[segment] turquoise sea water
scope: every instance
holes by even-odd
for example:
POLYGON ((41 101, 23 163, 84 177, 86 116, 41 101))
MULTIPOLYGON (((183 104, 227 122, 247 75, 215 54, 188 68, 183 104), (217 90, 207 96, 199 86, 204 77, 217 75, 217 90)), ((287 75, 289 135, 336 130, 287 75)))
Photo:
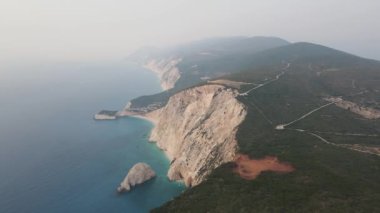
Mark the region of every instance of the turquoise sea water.
POLYGON ((133 118, 125 118, 113 121, 93 121, 92 116, 101 109, 116 110, 122 108, 131 98, 160 91, 158 80, 148 71, 126 63, 82 63, 2 66, 0 70, 0 212, 36 212, 41 213, 66 212, 145 212, 169 200, 183 191, 184 185, 167 181, 166 174, 169 164, 164 154, 154 144, 148 143, 147 139, 152 128, 152 124, 144 120, 133 118), (135 188, 132 192, 121 195, 116 194, 116 188, 125 176, 130 167, 140 161, 149 163, 158 175, 155 179, 135 188))

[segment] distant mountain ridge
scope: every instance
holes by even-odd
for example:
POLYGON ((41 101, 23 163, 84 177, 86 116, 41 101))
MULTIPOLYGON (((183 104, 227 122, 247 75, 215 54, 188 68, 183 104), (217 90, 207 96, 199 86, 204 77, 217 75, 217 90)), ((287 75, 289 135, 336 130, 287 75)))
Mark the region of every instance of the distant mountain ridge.
MULTIPOLYGON (((380 62, 370 59, 366 59, 347 53, 320 45, 304 42, 294 43, 290 43, 282 39, 269 37, 254 37, 250 38, 244 37, 239 37, 235 38, 228 38, 204 40, 194 42, 171 49, 163 54, 155 48, 154 54, 149 57, 147 53, 137 52, 137 55, 144 55, 144 61, 139 62, 143 64, 150 60, 162 62, 162 71, 175 59, 181 58, 181 62, 175 65, 179 72, 179 76, 173 84, 173 88, 155 95, 151 95, 138 98, 131 101, 131 108, 137 108, 146 107, 153 103, 156 104, 162 102, 161 105, 165 103, 170 96, 181 90, 203 82, 207 82, 207 80, 231 74, 250 70, 263 67, 280 66, 286 61, 308 61, 316 63, 319 66, 341 66, 351 67, 356 66, 377 67, 380 62), (256 44, 261 48, 249 48, 249 52, 245 47, 242 52, 236 51, 240 48, 233 48, 232 54, 221 54, 217 56, 211 55, 194 55, 194 51, 187 51, 188 46, 193 43, 197 46, 203 46, 200 44, 210 44, 206 47, 210 46, 215 47, 219 44, 221 45, 224 41, 229 41, 227 46, 237 43, 241 44, 253 42, 252 47, 256 44), (178 51, 173 51, 181 48, 179 47, 185 47, 183 52, 192 53, 183 58, 177 56, 178 51), (273 40, 273 44, 259 45, 260 41, 266 41, 263 43, 269 43, 273 40), (262 48, 264 46, 268 48, 262 48)), ((132 55, 130 60, 136 60, 136 55, 132 55)), ((197 47, 192 49, 200 50, 201 48, 197 47)))
POLYGON ((167 48, 145 47, 139 49, 133 53, 128 57, 129 60, 136 61, 143 63, 152 58, 157 59, 162 58, 173 57, 193 57, 201 53, 208 52, 212 53, 217 54, 225 55, 245 52, 250 53, 258 52, 263 50, 281 46, 290 44, 289 42, 280 38, 272 37, 249 37, 237 36, 235 37, 227 37, 211 38, 190 42, 172 47, 167 48))
POLYGON ((274 37, 226 37, 222 38, 211 38, 192 42, 165 49, 160 49, 152 47, 145 47, 128 56, 128 60, 138 63, 158 73, 163 87, 166 91, 155 95, 150 95, 145 97, 141 97, 131 101, 130 108, 150 108, 149 105, 155 105, 160 106, 168 100, 171 95, 183 89, 205 81, 209 79, 224 75, 235 71, 239 71, 238 65, 233 63, 221 69, 217 68, 213 69, 209 67, 209 64, 217 64, 217 61, 225 61, 225 59, 233 59, 238 57, 257 53, 261 51, 290 44, 285 40, 274 37))

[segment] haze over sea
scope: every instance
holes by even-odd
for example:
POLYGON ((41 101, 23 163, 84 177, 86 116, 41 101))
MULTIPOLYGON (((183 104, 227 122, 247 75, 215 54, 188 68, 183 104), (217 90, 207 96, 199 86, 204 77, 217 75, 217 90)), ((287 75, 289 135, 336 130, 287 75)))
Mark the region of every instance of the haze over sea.
POLYGON ((166 175, 170 163, 163 153, 153 144, 147 142, 153 124, 144 120, 133 118, 125 118, 112 121, 95 121, 92 116, 101 109, 120 110, 131 98, 160 91, 159 82, 154 74, 137 66, 123 62, 113 63, 55 63, 35 65, 22 65, 2 66, 0 72, 0 212, 36 212, 40 213, 67 212, 145 212, 164 203, 185 189, 182 184, 168 181, 166 175), (132 192, 117 196, 116 189, 131 167, 138 162, 148 162, 158 175, 155 179, 135 188, 132 192))

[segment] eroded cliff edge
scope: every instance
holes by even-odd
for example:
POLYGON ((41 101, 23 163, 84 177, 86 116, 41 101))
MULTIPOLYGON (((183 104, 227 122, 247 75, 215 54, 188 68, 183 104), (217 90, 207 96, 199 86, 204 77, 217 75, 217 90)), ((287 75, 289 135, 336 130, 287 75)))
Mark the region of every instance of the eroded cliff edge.
POLYGON ((181 61, 183 59, 179 58, 169 58, 165 59, 153 59, 149 60, 144 64, 144 68, 146 68, 152 71, 157 74, 160 80, 160 83, 163 90, 167 90, 172 88, 176 85, 175 84, 180 77, 180 72, 177 66, 181 61))
POLYGON ((246 107, 235 98, 237 94, 236 90, 219 85, 205 85, 198 87, 187 89, 176 94, 170 98, 166 106, 145 115, 154 121, 155 126, 151 134, 150 140, 156 142, 158 147, 165 151, 171 162, 170 168, 168 172, 168 176, 170 180, 183 180, 187 186, 193 186, 198 184, 203 181, 212 170, 224 163, 233 161, 237 152, 237 147, 236 134, 239 124, 244 120, 247 113, 246 107))

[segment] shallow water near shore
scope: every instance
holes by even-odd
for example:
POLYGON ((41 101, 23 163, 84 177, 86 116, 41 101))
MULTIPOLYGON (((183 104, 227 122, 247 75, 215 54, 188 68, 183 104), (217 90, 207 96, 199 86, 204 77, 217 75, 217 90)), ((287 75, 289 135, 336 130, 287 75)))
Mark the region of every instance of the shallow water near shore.
POLYGON ((166 174, 169 167, 169 161, 156 145, 147 142, 153 125, 147 121, 137 118, 124 118, 112 121, 96 121, 92 119, 94 114, 102 109, 117 110, 121 108, 131 99, 140 95, 149 94, 160 91, 159 82, 153 73, 130 64, 121 61, 120 63, 83 63, 5 66, 0 71, 0 212, 141 212, 145 212, 164 203, 183 191, 184 187, 182 183, 168 181, 166 174), (157 177, 127 193, 118 196, 116 189, 131 167, 138 162, 146 162, 156 171, 157 177))

